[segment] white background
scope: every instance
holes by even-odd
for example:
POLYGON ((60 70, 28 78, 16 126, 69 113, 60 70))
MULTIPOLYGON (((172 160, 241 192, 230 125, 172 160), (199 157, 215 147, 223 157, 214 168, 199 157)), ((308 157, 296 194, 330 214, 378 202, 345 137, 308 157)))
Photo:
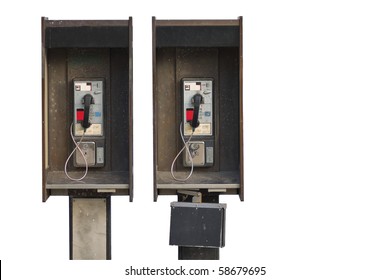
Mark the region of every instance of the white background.
MULTIPOLYGON (((158 1, 154 4, 147 1, 67 1, 8 1, 0 10, 1 128, 0 255, 3 279, 130 279, 123 271, 130 266, 206 268, 218 270, 218 266, 267 266, 267 274, 263 277, 233 277, 246 279, 390 279, 390 193, 389 189, 390 143, 389 123, 390 117, 390 9, 387 1, 260 1, 254 6, 255 1, 158 1), (244 18, 244 118, 245 160, 245 202, 240 202, 237 196, 222 197, 221 201, 227 203, 226 247, 220 250, 221 261, 177 261, 177 248, 168 245, 170 204, 176 197, 160 197, 157 203, 152 202, 152 73, 151 16, 161 19, 235 19, 241 14, 244 18), (134 30, 134 157, 135 190, 134 203, 129 203, 127 197, 113 197, 112 202, 112 261, 68 261, 68 198, 52 197, 44 204, 41 199, 41 15, 52 19, 126 19, 132 15, 134 30)), ((135 279, 185 279, 178 277, 131 277, 135 279)), ((219 279, 215 276, 200 279, 219 279)))

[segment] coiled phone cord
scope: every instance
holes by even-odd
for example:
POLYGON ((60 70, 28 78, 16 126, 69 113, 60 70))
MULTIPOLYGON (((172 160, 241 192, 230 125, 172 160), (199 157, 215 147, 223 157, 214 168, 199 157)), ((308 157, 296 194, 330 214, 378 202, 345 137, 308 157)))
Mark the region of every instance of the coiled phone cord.
POLYGON ((189 138, 187 142, 185 141, 182 129, 182 125, 183 123, 181 121, 180 128, 180 135, 184 146, 179 152, 174 159, 171 166, 171 174, 174 179, 178 181, 184 182, 188 180, 192 175, 194 166, 192 157, 190 151, 188 147, 188 144, 193 136, 194 130, 193 131, 189 138), (184 179, 175 177, 173 169, 176 161, 180 155, 184 150, 185 149, 189 156, 191 163, 191 170, 189 175, 185 178, 184 179))
POLYGON ((83 152, 80 147, 80 143, 82 143, 82 141, 85 135, 85 128, 83 134, 79 142, 76 142, 76 141, 73 134, 73 122, 70 127, 70 135, 72 140, 75 145, 75 147, 71 153, 69 155, 65 163, 64 170, 66 176, 71 180, 75 181, 79 181, 83 180, 86 176, 88 172, 88 163, 86 158, 83 152), (81 154, 85 163, 85 169, 84 174, 82 177, 78 178, 74 178, 69 175, 67 171, 67 166, 70 159, 77 149, 81 154))

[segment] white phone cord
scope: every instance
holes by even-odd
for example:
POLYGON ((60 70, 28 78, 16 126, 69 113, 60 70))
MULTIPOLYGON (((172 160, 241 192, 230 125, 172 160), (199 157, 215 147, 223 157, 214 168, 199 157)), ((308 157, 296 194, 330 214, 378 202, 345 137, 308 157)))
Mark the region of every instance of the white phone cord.
POLYGON ((81 143, 83 139, 85 134, 85 129, 82 136, 79 142, 76 142, 76 141, 73 134, 73 122, 70 127, 70 135, 74 144, 75 144, 75 148, 73 150, 69 155, 65 163, 64 170, 66 176, 71 180, 75 181, 79 181, 83 180, 86 176, 88 172, 88 163, 86 158, 83 152, 80 147, 80 143, 81 143), (70 159, 77 149, 81 154, 85 163, 85 170, 84 175, 80 178, 74 178, 69 175, 67 171, 67 166, 70 159))
POLYGON ((179 152, 174 159, 171 166, 171 174, 172 176, 175 180, 184 182, 188 180, 192 175, 194 166, 192 157, 190 151, 188 147, 188 143, 189 143, 193 135, 194 131, 192 133, 187 142, 185 141, 182 129, 182 124, 184 123, 181 123, 180 126, 180 134, 182 141, 184 144, 184 146, 179 152), (191 169, 190 173, 187 177, 183 179, 175 177, 173 169, 174 167, 174 165, 177 159, 183 151, 185 148, 187 153, 188 153, 191 163, 191 169))

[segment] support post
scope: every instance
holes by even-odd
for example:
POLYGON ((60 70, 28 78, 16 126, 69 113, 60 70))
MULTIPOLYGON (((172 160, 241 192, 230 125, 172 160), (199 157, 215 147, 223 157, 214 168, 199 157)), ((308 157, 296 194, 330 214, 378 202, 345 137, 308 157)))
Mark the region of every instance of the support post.
POLYGON ((219 260, 219 248, 209 248, 195 247, 191 247, 179 246, 178 249, 178 260, 219 260))
POLYGON ((110 200, 110 196, 105 197, 94 198, 76 197, 70 197, 69 203, 70 217, 70 260, 111 260, 111 221, 110 200))

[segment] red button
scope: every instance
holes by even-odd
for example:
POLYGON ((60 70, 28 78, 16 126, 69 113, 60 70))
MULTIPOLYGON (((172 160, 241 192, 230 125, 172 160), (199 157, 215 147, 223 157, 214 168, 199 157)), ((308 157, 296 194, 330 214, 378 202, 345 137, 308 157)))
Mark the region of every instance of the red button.
POLYGON ((187 108, 186 111, 186 121, 189 122, 193 120, 194 109, 192 108, 187 108))
POLYGON ((77 121, 83 121, 84 117, 84 109, 77 109, 76 117, 77 121))

